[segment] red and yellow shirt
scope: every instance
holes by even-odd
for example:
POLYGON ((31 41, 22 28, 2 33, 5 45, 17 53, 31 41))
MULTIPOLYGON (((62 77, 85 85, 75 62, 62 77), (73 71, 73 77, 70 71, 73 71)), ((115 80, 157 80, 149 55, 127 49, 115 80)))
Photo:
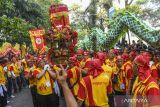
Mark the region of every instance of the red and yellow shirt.
POLYGON ((81 62, 80 60, 80 64, 79 67, 84 68, 86 62, 91 60, 91 58, 87 58, 89 59, 83 59, 81 62))
POLYGON ((103 72, 104 73, 102 73, 96 77, 94 78, 90 75, 86 77, 81 80, 78 92, 78 96, 76 97, 81 101, 85 101, 86 106, 94 106, 105 107, 109 107, 108 103, 108 99, 107 94, 108 93, 112 92, 112 88, 109 78, 107 74, 103 72))
POLYGON ((108 75, 108 76, 110 80, 113 76, 113 71, 112 67, 111 67, 107 65, 104 64, 101 66, 105 73, 108 75))
POLYGON ((135 107, 159 107, 160 105, 160 100, 159 102, 160 96, 160 92, 159 87, 156 82, 152 77, 151 75, 147 78, 145 78, 147 79, 143 81, 139 80, 139 78, 137 77, 134 83, 132 90, 133 95, 133 99, 136 99, 141 100, 140 102, 136 101, 132 102, 132 106, 135 107))
POLYGON ((13 63, 9 66, 9 71, 14 73, 16 78, 17 77, 20 75, 20 70, 19 72, 17 64, 13 63))
MULTIPOLYGON (((41 95, 49 95, 53 93, 53 87, 52 89, 53 85, 52 87, 53 84, 48 72, 46 72, 40 79, 36 79, 37 87, 37 93, 41 95)), ((42 70, 38 68, 36 68, 36 70, 35 68, 33 72, 34 78, 37 78, 37 75, 42 72, 42 70)))
POLYGON ((151 75, 154 79, 158 80, 159 79, 158 70, 156 66, 156 64, 153 64, 151 67, 151 75))
POLYGON ((78 66, 76 66, 72 68, 67 71, 67 76, 68 74, 70 89, 72 86, 72 89, 71 89, 74 95, 77 96, 78 91, 79 87, 79 83, 82 77, 82 75, 80 71, 77 67, 78 66), (74 86, 73 87, 73 85, 74 85, 74 86))
MULTIPOLYGON (((26 68, 25 68, 24 72, 24 76, 28 75, 29 73, 30 77, 28 80, 29 82, 29 87, 36 86, 36 79, 33 75, 33 72, 29 70, 31 69, 28 67, 26 68)), ((34 67, 33 70, 34 72, 34 67)))
POLYGON ((6 81, 4 72, 3 67, 4 66, 0 65, 0 85, 5 85, 6 81))
POLYGON ((116 91, 125 92, 126 92, 126 91, 129 87, 128 88, 129 80, 132 79, 132 66, 129 60, 128 62, 124 63, 120 69, 118 68, 117 67, 118 73, 117 72, 118 81, 115 85, 114 83, 114 88, 116 91))

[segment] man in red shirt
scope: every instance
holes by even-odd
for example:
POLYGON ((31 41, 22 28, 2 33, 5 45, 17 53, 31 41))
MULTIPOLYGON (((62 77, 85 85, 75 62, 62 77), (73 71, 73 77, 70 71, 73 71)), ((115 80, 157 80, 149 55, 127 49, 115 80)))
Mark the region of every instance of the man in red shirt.
POLYGON ((87 51, 86 50, 83 54, 83 58, 80 62, 80 67, 83 68, 84 68, 86 62, 91 60, 90 55, 91 54, 87 51))
POLYGON ((124 53, 122 54, 123 62, 124 63, 122 67, 122 71, 124 71, 123 76, 125 79, 123 80, 124 82, 125 88, 125 92, 128 96, 130 94, 131 88, 131 81, 133 77, 133 69, 131 60, 129 59, 129 55, 126 53, 124 53))
MULTIPOLYGON (((102 52, 98 52, 97 54, 97 58, 100 59, 102 66, 101 66, 105 73, 107 74, 109 78, 111 83, 112 83, 113 77, 114 77, 114 73, 112 67, 110 67, 110 66, 105 64, 106 55, 102 52)), ((114 107, 114 94, 113 93, 109 95, 108 94, 109 101, 109 105, 110 107, 114 107)))
POLYGON ((134 61, 134 65, 136 69, 134 70, 135 72, 133 73, 137 73, 138 77, 137 77, 135 82, 134 83, 132 90, 133 95, 133 99, 134 101, 132 102, 132 106, 135 107, 159 107, 160 105, 159 98, 160 100, 160 92, 159 87, 156 82, 154 78, 151 76, 150 72, 149 63, 148 63, 149 61, 147 57, 145 55, 141 54, 136 57, 134 61), (138 100, 140 101, 137 101, 138 100))
POLYGON ((77 57, 77 59, 80 63, 81 62, 83 58, 84 50, 80 49, 78 50, 77 51, 77 55, 76 53, 77 57))
POLYGON ((111 67, 113 71, 113 73, 116 72, 116 57, 117 51, 113 49, 111 49, 108 54, 106 61, 105 59, 105 64, 111 67))
POLYGON ((105 55, 103 52, 99 52, 97 53, 97 57, 101 62, 102 66, 102 70, 103 69, 105 73, 107 73, 110 79, 112 79, 114 73, 112 67, 106 64, 105 63, 105 58, 106 60, 105 55))
POLYGON ((79 64, 79 68, 81 69, 82 77, 84 77, 88 75, 88 72, 85 66, 87 62, 91 60, 90 53, 91 52, 85 51, 83 55, 83 59, 81 60, 79 64))
POLYGON ((133 61, 137 55, 137 52, 136 51, 132 51, 129 53, 129 57, 131 61, 132 63, 133 61))
POLYGON ((124 63, 124 59, 125 59, 123 55, 123 59, 121 55, 117 56, 116 62, 117 68, 117 72, 115 74, 117 78, 116 80, 118 81, 115 81, 113 87, 114 85, 114 91, 116 96, 115 97, 115 101, 117 106, 118 104, 118 107, 125 107, 129 106, 127 102, 125 103, 124 103, 121 101, 119 100, 124 100, 128 97, 125 95, 128 95, 129 91, 128 93, 129 84, 128 86, 130 79, 131 81, 131 77, 132 77, 129 68, 130 70, 130 66, 126 65, 128 63, 124 63))

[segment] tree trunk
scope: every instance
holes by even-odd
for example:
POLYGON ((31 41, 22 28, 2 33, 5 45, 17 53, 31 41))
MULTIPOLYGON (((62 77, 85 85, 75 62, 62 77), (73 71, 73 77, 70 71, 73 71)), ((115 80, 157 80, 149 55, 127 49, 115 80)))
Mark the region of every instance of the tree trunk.
POLYGON ((129 46, 131 44, 130 37, 130 32, 129 31, 127 32, 128 36, 129 46))
POLYGON ((103 20, 101 17, 100 22, 100 27, 104 32, 105 29, 103 25, 104 18, 103 20))
POLYGON ((97 42, 96 35, 94 35, 94 37, 92 41, 93 41, 92 49, 95 53, 97 50, 97 42))
POLYGON ((92 0, 92 5, 89 12, 90 14, 89 18, 89 22, 91 26, 91 27, 95 27, 96 25, 96 15, 97 11, 96 0, 92 0))

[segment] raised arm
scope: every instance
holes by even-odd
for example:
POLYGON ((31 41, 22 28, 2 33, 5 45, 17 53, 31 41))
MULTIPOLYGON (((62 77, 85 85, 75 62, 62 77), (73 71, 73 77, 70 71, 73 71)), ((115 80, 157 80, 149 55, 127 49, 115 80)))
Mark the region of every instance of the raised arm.
POLYGON ((56 74, 58 82, 61 84, 63 91, 67 106, 68 107, 78 107, 78 105, 75 98, 74 97, 69 88, 66 82, 67 75, 66 70, 66 68, 65 70, 61 64, 60 66, 62 70, 62 76, 60 72, 56 71, 56 74))
POLYGON ((43 71, 37 75, 36 78, 39 79, 47 72, 45 70, 41 70, 43 71))

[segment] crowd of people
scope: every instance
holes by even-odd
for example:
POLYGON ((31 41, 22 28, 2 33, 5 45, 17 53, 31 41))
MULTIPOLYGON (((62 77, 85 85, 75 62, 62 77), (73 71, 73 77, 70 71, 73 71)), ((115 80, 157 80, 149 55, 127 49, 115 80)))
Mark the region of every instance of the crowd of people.
POLYGON ((14 98, 13 94, 21 91, 23 87, 29 86, 31 93, 34 107, 153 107, 160 107, 160 88, 159 90, 160 82, 160 52, 158 51, 151 52, 145 49, 141 49, 137 48, 139 50, 133 49, 129 49, 128 47, 122 50, 116 49, 111 49, 105 52, 93 52, 85 51, 81 49, 77 50, 76 54, 68 59, 65 63, 65 65, 61 64, 54 65, 48 62, 46 55, 34 56, 36 55, 27 54, 23 60, 14 55, 11 59, 7 58, 3 58, 3 61, 0 62, 0 107, 4 107, 7 105, 7 101, 11 98, 14 98))

